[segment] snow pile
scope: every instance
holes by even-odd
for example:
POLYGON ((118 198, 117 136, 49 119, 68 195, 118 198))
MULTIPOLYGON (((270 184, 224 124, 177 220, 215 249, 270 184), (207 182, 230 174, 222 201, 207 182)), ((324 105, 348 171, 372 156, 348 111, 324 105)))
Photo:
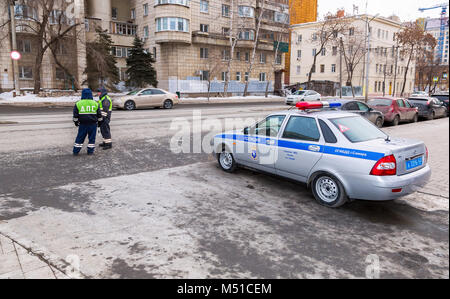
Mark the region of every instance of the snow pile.
POLYGON ((66 96, 54 97, 40 97, 34 94, 28 93, 26 95, 22 96, 13 97, 13 92, 7 92, 5 93, 0 93, 0 104, 9 104, 32 103, 74 103, 80 99, 79 95, 66 96))

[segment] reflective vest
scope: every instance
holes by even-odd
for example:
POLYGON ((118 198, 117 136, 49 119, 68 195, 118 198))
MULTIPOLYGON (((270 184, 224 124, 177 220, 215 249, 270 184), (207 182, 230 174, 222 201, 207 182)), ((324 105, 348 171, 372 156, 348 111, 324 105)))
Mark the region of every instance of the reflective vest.
POLYGON ((111 98, 107 95, 104 96, 104 97, 100 99, 99 104, 101 110, 104 111, 103 106, 103 102, 105 98, 109 101, 109 107, 108 111, 112 111, 112 108, 113 104, 111 98))
POLYGON ((99 104, 93 100, 91 99, 83 99, 85 100, 81 100, 76 103, 77 108, 80 115, 87 115, 91 114, 96 115, 99 108, 99 104))

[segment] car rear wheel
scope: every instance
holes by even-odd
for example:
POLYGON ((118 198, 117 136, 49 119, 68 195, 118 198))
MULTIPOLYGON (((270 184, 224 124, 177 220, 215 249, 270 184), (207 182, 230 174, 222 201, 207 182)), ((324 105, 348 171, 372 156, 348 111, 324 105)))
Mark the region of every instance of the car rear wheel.
POLYGON ((400 117, 398 115, 396 116, 395 117, 393 121, 392 120, 392 125, 394 126, 398 126, 400 121, 400 117))
POLYGON ((223 170, 226 172, 231 173, 235 171, 237 167, 237 164, 233 156, 229 151, 224 148, 222 152, 219 154, 218 155, 218 161, 221 168, 223 170))
POLYGON ((319 204, 332 208, 337 208, 343 206, 347 201, 347 196, 343 186, 340 181, 331 175, 325 174, 321 174, 316 177, 313 181, 312 186, 312 191, 315 198, 319 204))
POLYGON ((383 120, 380 116, 379 118, 377 118, 375 125, 379 128, 381 128, 383 125, 383 120))
POLYGON ((163 106, 164 109, 172 109, 173 107, 173 102, 170 100, 165 100, 163 106))
POLYGON ((429 120, 433 120, 434 119, 436 115, 435 116, 435 111, 433 111, 429 114, 428 119, 429 120))
POLYGON ((131 111, 136 109, 136 106, 134 101, 130 100, 128 101, 124 104, 125 111, 126 110, 131 111))

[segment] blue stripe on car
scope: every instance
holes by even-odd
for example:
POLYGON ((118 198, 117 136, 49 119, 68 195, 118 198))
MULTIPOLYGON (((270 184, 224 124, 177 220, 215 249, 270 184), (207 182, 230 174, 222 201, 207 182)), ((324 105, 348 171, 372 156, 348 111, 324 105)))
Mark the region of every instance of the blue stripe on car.
POLYGON ((300 142, 281 140, 274 139, 267 137, 259 137, 243 135, 221 134, 223 135, 217 135, 216 138, 236 140, 237 141, 242 141, 247 143, 262 144, 267 144, 267 141, 274 140, 276 143, 272 145, 275 146, 291 149, 295 149, 305 151, 313 151, 309 148, 312 146, 320 146, 320 151, 324 154, 343 156, 362 159, 369 160, 378 161, 386 155, 384 153, 372 152, 346 148, 342 148, 329 146, 325 146, 314 144, 300 142))

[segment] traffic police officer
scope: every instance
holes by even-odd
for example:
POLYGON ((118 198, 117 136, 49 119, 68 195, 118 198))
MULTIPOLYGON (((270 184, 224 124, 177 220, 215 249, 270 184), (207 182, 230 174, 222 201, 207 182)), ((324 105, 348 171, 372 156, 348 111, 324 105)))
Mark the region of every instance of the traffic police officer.
POLYGON ((99 106, 103 120, 100 124, 100 130, 103 137, 104 141, 100 146, 105 150, 112 149, 112 143, 110 125, 112 110, 112 101, 108 94, 106 89, 102 87, 98 90, 99 102, 99 106))
POLYGON ((75 126, 79 128, 75 143, 73 150, 73 153, 75 156, 79 154, 83 146, 83 144, 87 135, 89 138, 89 142, 87 150, 89 155, 94 154, 95 150, 95 146, 97 129, 98 121, 102 122, 102 117, 101 112, 99 108, 99 104, 93 99, 93 95, 91 89, 83 89, 82 94, 81 100, 76 103, 74 107, 73 114, 73 119, 75 126))

